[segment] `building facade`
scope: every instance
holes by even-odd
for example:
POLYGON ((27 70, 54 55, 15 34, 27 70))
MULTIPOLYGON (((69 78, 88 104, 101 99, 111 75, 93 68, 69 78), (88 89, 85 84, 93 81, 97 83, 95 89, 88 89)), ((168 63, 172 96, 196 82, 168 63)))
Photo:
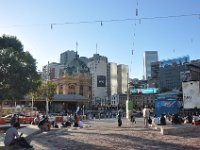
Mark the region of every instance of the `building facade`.
POLYGON ((142 110, 145 106, 145 105, 152 109, 154 106, 155 94, 131 94, 129 97, 130 100, 133 101, 134 106, 136 110, 142 110))
POLYGON ((107 64, 108 62, 107 57, 99 55, 100 54, 94 54, 93 57, 89 58, 89 61, 87 65, 89 67, 91 76, 92 76, 92 104, 96 106, 101 106, 107 104, 107 85, 107 64))
POLYGON ((88 108, 91 103, 91 99, 92 95, 91 90, 91 77, 89 69, 84 62, 83 62, 77 58, 76 58, 69 64, 67 68, 64 69, 64 74, 58 78, 51 80, 55 83, 56 87, 56 95, 54 96, 56 100, 56 101, 61 102, 53 105, 57 105, 54 109, 62 108, 65 107, 65 111, 66 109, 75 111, 77 105, 87 105, 88 108), (62 106, 63 105, 64 105, 66 106, 62 106))
POLYGON ((144 76, 144 80, 146 80, 150 79, 151 75, 151 63, 153 62, 157 62, 158 60, 158 52, 156 51, 146 51, 144 52, 143 61, 143 68, 144 76))
POLYGON ((72 50, 68 50, 60 54, 60 62, 62 65, 66 65, 67 66, 72 60, 73 62, 73 58, 74 60, 77 56, 78 55, 77 52, 76 52, 72 50))
MULTIPOLYGON (((114 94, 115 96, 117 93, 118 82, 117 77, 117 64, 115 63, 108 63, 107 70, 107 88, 108 96, 108 100, 114 100, 115 98, 114 94), (113 95, 114 97, 112 97, 113 95)), ((112 104, 114 104, 114 102, 109 102, 112 104)))
POLYGON ((117 74, 118 90, 118 94, 123 94, 127 93, 128 88, 129 72, 128 65, 121 64, 117 66, 117 74))
POLYGON ((65 68, 65 65, 59 64, 61 63, 51 62, 53 63, 49 63, 48 65, 43 66, 42 73, 42 79, 45 80, 51 80, 56 78, 60 78, 58 77, 61 76, 64 68, 65 68))
POLYGON ((53 80, 54 82, 57 86, 57 94, 76 94, 88 97, 90 98, 91 94, 90 95, 89 91, 91 88, 91 77, 89 69, 84 62, 81 61, 77 58, 76 58, 69 64, 67 68, 64 69, 64 71, 63 75, 58 78, 53 80))
POLYGON ((160 88, 166 88, 170 90, 180 88, 183 81, 199 81, 200 79, 200 68, 198 65, 197 61, 191 61, 190 63, 189 56, 184 56, 186 57, 183 57, 175 59, 167 60, 167 64, 166 62, 160 62, 161 66, 160 67, 160 72, 159 76, 160 84, 160 88))

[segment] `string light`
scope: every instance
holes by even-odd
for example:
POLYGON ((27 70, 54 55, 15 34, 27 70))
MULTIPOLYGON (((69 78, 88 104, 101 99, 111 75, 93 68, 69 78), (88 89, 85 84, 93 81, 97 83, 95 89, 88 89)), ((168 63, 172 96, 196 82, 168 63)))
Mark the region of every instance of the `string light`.
POLYGON ((52 23, 38 24, 21 25, 4 26, 0 26, 1 28, 18 27, 36 26, 44 26, 49 25, 53 27, 53 26, 64 25, 81 24, 89 24, 100 23, 102 26, 104 21, 104 23, 107 23, 117 22, 134 21, 151 20, 162 19, 167 19, 174 18, 187 17, 198 16, 199 18, 200 14, 200 13, 196 14, 186 14, 178 15, 164 16, 148 17, 144 17, 138 18, 140 17, 134 18, 118 19, 102 20, 85 21, 71 22, 56 23, 52 23))
POLYGON ((103 22, 101 20, 101 26, 103 26, 103 22))

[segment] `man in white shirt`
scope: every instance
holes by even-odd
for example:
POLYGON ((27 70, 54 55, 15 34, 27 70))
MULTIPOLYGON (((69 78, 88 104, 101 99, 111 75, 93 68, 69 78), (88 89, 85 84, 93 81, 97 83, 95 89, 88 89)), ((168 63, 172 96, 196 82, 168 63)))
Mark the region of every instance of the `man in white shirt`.
POLYGON ((17 130, 20 128, 20 124, 17 122, 15 122, 13 126, 14 127, 9 128, 6 132, 5 138, 4 140, 4 144, 7 146, 16 145, 20 145, 22 147, 27 148, 31 148, 34 146, 29 145, 26 140, 25 138, 21 137, 22 135, 23 134, 19 135, 17 130))
POLYGON ((146 127, 147 129, 148 125, 148 119, 150 115, 150 111, 149 108, 147 108, 146 104, 145 107, 143 110, 144 123, 144 127, 146 127))

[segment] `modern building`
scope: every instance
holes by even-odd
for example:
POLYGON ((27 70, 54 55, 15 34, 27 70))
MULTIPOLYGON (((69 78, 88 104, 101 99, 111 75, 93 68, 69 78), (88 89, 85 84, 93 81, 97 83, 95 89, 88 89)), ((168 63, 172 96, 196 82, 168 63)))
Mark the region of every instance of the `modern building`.
POLYGON ((156 51, 146 51, 144 52, 143 61, 143 67, 144 71, 143 69, 144 73, 144 80, 146 80, 150 79, 151 75, 151 63, 153 62, 157 62, 158 60, 158 52, 156 51))
POLYGON ((159 82, 160 68, 160 62, 158 61, 156 62, 152 62, 151 65, 151 77, 149 81, 148 79, 148 83, 149 87, 159 87, 160 83, 159 82))
POLYGON ((78 54, 76 54, 78 53, 72 50, 68 50, 60 54, 60 62, 62 65, 66 65, 67 66, 72 60, 76 58, 78 54))
POLYGON ((126 94, 128 89, 129 72, 128 65, 121 64, 117 66, 117 74, 118 90, 118 94, 126 94))
POLYGON ((92 104, 95 106, 102 106, 106 104, 107 102, 108 97, 107 92, 107 64, 108 62, 107 57, 99 55, 100 54, 94 54, 93 57, 89 58, 89 61, 87 65, 89 67, 92 78, 92 104))
POLYGON ((117 73, 117 64, 115 63, 110 63, 112 62, 108 63, 107 70, 107 86, 108 100, 112 100, 108 103, 112 105, 116 104, 117 106, 117 103, 113 101, 115 101, 115 96, 117 93, 118 86, 117 73))
POLYGON ((151 63, 151 81, 150 79, 148 83, 149 83, 150 87, 160 87, 161 89, 165 89, 166 91, 174 89, 180 88, 181 84, 181 82, 186 81, 200 81, 200 61, 198 60, 193 60, 190 62, 189 56, 183 56, 185 57, 180 57, 178 58, 165 60, 151 63))

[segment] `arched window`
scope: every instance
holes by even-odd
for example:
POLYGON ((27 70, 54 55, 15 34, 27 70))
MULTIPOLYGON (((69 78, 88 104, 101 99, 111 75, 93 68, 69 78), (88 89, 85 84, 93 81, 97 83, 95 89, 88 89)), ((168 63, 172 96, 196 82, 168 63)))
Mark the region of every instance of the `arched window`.
POLYGON ((79 94, 83 96, 83 85, 80 85, 80 93, 79 94))
POLYGON ((59 88, 59 94, 63 94, 63 85, 60 85, 59 88))
POLYGON ((75 86, 74 85, 70 85, 69 88, 69 94, 76 94, 75 91, 75 86))

